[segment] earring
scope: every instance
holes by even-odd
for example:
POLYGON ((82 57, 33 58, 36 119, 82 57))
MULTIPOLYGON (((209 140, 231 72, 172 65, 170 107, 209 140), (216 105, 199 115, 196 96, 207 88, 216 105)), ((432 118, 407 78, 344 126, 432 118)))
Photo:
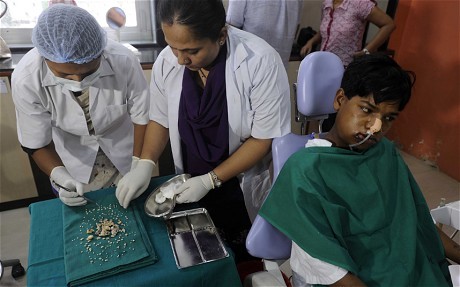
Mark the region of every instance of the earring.
POLYGON ((220 41, 219 44, 221 47, 224 43, 224 41, 220 41))

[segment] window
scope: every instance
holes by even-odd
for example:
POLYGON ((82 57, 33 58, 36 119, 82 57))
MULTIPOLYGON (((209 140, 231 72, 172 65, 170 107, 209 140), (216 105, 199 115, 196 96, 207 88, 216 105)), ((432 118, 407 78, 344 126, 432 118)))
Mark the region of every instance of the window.
POLYGON ((9 46, 31 46, 31 33, 41 12, 48 7, 51 2, 57 2, 76 3, 76 5, 89 11, 106 31, 109 38, 123 42, 138 43, 155 43, 154 39, 156 39, 152 32, 157 29, 151 27, 154 23, 153 0, 60 0, 4 0, 8 5, 8 10, 0 21, 0 36, 7 42, 9 46), (126 13, 126 22, 125 26, 118 30, 110 29, 106 22, 106 13, 112 7, 119 7, 126 13))

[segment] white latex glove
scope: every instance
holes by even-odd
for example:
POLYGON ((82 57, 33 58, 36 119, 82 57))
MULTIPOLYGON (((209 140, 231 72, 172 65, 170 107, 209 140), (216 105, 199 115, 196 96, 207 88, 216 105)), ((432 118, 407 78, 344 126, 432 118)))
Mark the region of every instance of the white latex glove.
POLYGON ((204 175, 193 177, 184 182, 180 187, 175 190, 176 198, 176 203, 187 203, 196 202, 203 198, 210 190, 214 188, 212 178, 209 173, 204 175))
POLYGON ((130 201, 136 198, 142 194, 147 188, 150 182, 153 170, 156 165, 152 160, 144 159, 140 159, 135 168, 126 174, 118 183, 116 190, 116 196, 118 200, 120 205, 126 209, 129 205, 130 201))
POLYGON ((129 170, 133 170, 137 165, 140 159, 141 158, 135 157, 137 156, 132 156, 132 160, 131 169, 129 170))
POLYGON ((84 193, 83 184, 77 181, 72 177, 64 166, 57 166, 51 171, 50 177, 58 192, 59 197, 61 201, 65 204, 69 206, 79 206, 84 205, 88 202, 82 197, 84 193))

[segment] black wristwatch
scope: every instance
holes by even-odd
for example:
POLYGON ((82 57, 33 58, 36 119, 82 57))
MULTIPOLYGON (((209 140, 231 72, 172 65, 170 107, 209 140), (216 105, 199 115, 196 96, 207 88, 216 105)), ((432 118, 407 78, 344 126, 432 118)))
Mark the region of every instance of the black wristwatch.
POLYGON ((215 188, 217 188, 221 187, 222 183, 222 182, 215 173, 214 171, 210 171, 209 174, 210 174, 213 181, 213 184, 215 188))

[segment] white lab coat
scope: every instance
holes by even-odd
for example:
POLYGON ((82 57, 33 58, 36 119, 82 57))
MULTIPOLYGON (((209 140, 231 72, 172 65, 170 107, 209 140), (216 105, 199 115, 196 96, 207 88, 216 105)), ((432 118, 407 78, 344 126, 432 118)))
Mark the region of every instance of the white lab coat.
POLYGON ((55 81, 43 58, 35 48, 28 52, 19 62, 12 75, 12 94, 16 110, 18 137, 22 146, 33 149, 41 148, 53 141, 57 152, 67 169, 73 178, 83 183, 88 183, 98 149, 101 148, 111 161, 122 174, 127 173, 130 169, 132 157, 134 128, 133 123, 143 125, 148 124, 148 116, 149 94, 148 85, 139 62, 133 53, 118 43, 109 40, 101 60, 101 76, 90 88, 90 114, 94 128, 95 135, 89 134, 84 112, 71 92, 62 88, 55 81))
MULTIPOLYGON (((279 137, 290 132, 290 91, 287 75, 279 55, 275 50, 259 37, 232 27, 228 27, 226 71, 226 87, 229 127, 229 149, 230 155, 251 136, 255 138, 264 139, 279 137)), ((160 54, 154 64, 150 86, 151 97, 150 104, 150 119, 169 129, 171 144, 175 166, 177 173, 183 173, 183 167, 178 126, 178 114, 183 74, 185 67, 178 64, 177 59, 167 46, 160 54)), ((249 215, 252 221, 255 216, 271 186, 269 167, 271 160, 271 153, 256 165, 239 176, 240 184, 243 191, 249 215)))

